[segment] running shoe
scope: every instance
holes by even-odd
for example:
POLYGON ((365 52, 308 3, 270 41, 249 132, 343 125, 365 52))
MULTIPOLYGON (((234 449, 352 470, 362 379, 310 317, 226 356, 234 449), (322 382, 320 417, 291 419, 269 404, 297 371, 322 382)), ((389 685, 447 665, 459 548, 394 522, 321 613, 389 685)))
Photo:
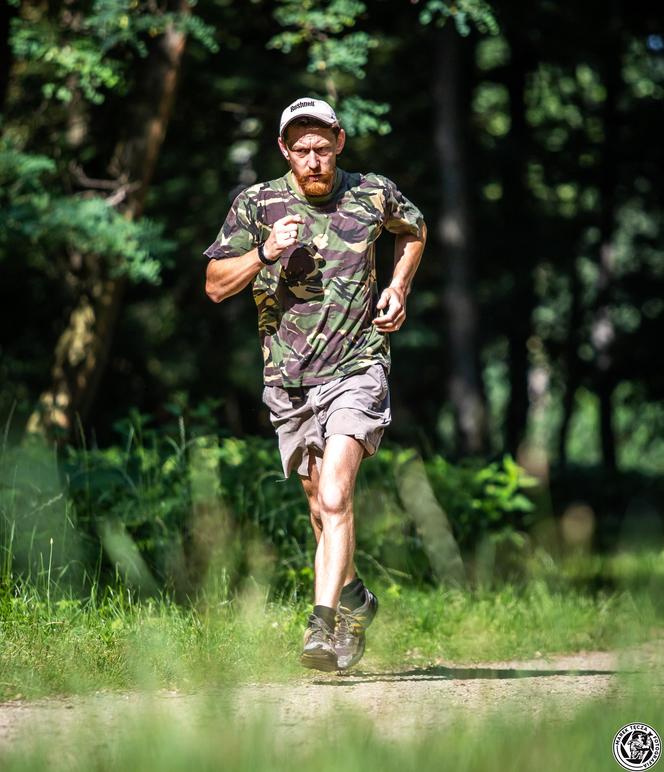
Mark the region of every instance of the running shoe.
POLYGON ((361 606, 352 610, 339 605, 337 612, 337 617, 334 636, 335 640, 334 648, 336 652, 338 669, 343 670, 347 669, 358 663, 365 652, 365 632, 373 620, 378 610, 378 598, 365 587, 365 601, 361 606))
POLYGON ((323 619, 311 613, 308 626, 304 634, 304 645, 300 660, 301 664, 305 667, 330 672, 338 669, 337 654, 335 650, 335 637, 334 632, 323 619))

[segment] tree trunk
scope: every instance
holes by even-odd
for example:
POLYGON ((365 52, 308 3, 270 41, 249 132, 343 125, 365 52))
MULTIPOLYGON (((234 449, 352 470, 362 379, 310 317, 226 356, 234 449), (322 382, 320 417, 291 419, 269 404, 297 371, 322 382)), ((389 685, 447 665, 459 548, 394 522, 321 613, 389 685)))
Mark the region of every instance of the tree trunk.
POLYGON ((535 261, 533 232, 526 183, 526 174, 528 155, 528 130, 525 114, 525 88, 529 60, 518 29, 512 29, 507 35, 511 51, 510 61, 506 69, 510 116, 510 130, 507 142, 506 164, 503 175, 506 227, 510 230, 504 234, 504 243, 509 245, 509 264, 514 282, 508 326, 508 357, 510 384, 510 394, 506 417, 506 448, 515 455, 526 434, 529 405, 528 386, 529 361, 527 343, 532 333, 532 315, 535 302, 532 273, 535 261))
POLYGON ((448 392, 454 410, 458 449, 461 454, 482 454, 487 447, 487 416, 479 366, 477 305, 474 290, 474 260, 467 174, 468 167, 465 143, 466 130, 462 78, 461 46, 470 42, 461 40, 453 25, 447 24, 437 35, 433 93, 435 108, 435 146, 442 196, 442 207, 438 218, 437 233, 445 258, 446 285, 443 296, 443 303, 449 334, 449 369, 448 392))
POLYGON ((16 7, 9 4, 8 0, 0 0, 0 114, 4 112, 4 108, 8 90, 9 78, 12 62, 12 51, 9 43, 9 39, 11 18, 16 15, 16 7))
POLYGON ((571 269, 571 293, 572 301, 568 332, 563 355, 563 370, 565 377, 565 388, 562 407, 563 415, 559 429, 558 440, 558 464, 564 469, 567 464, 567 441, 574 408, 575 395, 581 381, 580 364, 577 352, 579 341, 579 331, 582 321, 581 288, 578 274, 574 260, 572 260, 571 269))
MULTIPOLYGON (((102 256, 91 258, 92 269, 66 327, 56 346, 50 387, 41 395, 38 406, 28 421, 27 430, 63 440, 72 433, 77 416, 84 421, 93 404, 106 365, 127 279, 110 277, 102 256)), ((178 75, 185 43, 185 33, 171 28, 153 42, 143 65, 134 99, 128 114, 126 131, 116 146, 110 170, 125 186, 126 194, 117 206, 129 220, 141 217, 146 195, 163 141, 173 106, 178 75)), ((186 0, 170 0, 167 11, 186 12, 189 7, 186 0)))
POLYGON ((613 274, 614 233, 615 225, 616 153, 617 147, 616 134, 618 115, 617 110, 618 96, 621 74, 621 57, 620 22, 618 3, 614 0, 604 47, 604 75, 606 90, 606 97, 603 107, 603 119, 604 137, 600 175, 600 241, 596 307, 591 327, 591 340, 594 348, 597 373, 597 392, 600 403, 600 433, 603 465, 609 470, 616 470, 616 447, 612 403, 614 386, 612 347, 615 339, 615 329, 610 313, 610 291, 613 274))
POLYGON ((466 576, 463 561, 446 513, 439 504, 427 476, 424 464, 417 452, 412 451, 396 470, 397 489, 404 507, 413 520, 420 535, 433 573, 438 582, 459 586, 466 585, 466 576))

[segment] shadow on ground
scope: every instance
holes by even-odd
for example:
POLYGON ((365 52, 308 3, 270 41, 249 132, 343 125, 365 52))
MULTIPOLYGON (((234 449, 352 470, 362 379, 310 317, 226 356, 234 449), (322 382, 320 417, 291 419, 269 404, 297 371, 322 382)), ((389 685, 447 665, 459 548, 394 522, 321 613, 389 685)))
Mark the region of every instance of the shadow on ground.
MULTIPOLYGON (((351 686, 368 683, 406 681, 470 680, 520 679, 559 676, 601 676, 616 675, 618 671, 612 670, 564 669, 551 670, 539 669, 464 668, 456 668, 440 666, 427 667, 395 672, 375 673, 358 671, 351 673, 339 672, 334 680, 321 679, 311 682, 318 685, 351 686)), ((625 674, 626 670, 619 673, 625 674)))

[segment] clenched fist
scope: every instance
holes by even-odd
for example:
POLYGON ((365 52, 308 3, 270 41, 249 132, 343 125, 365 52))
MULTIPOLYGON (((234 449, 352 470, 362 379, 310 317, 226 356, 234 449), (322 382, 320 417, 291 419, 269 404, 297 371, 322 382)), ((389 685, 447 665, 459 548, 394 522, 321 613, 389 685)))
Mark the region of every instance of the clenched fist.
POLYGON ((303 224, 303 219, 298 215, 289 215, 276 221, 263 247, 263 251, 267 260, 276 260, 284 250, 296 243, 298 238, 298 225, 303 224))
POLYGON ((390 333, 395 332, 400 329, 406 318, 406 313, 405 309, 406 303, 404 292, 400 289, 396 287, 387 287, 382 293, 377 304, 377 311, 383 311, 383 315, 378 315, 372 322, 379 332, 386 333, 390 333))

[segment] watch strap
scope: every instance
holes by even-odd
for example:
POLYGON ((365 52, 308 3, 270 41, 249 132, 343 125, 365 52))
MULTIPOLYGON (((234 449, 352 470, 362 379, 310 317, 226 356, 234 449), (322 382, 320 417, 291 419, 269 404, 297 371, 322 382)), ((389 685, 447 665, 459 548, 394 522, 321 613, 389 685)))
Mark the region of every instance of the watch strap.
POLYGON ((260 261, 266 265, 272 265, 278 262, 280 256, 278 256, 273 260, 267 259, 264 253, 264 243, 260 243, 257 248, 257 251, 260 261))

